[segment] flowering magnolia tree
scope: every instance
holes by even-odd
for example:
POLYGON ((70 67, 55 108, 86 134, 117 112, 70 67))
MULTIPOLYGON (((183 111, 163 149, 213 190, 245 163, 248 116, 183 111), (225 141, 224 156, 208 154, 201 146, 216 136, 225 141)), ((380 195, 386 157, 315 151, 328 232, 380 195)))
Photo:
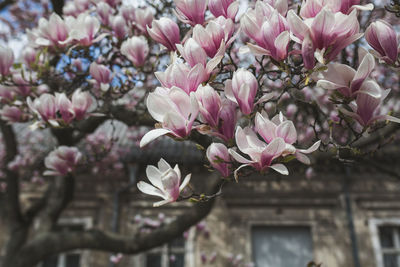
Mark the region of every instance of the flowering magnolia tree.
POLYGON ((389 143, 400 122, 391 112, 398 112, 398 39, 393 25, 400 9, 396 0, 386 6, 354 0, 306 0, 302 1, 272 0, 244 1, 222 0, 183 0, 124 3, 118 0, 77 0, 66 2, 53 0, 54 14, 46 3, 5 1, 0 8, 8 8, 9 17, 2 19, 8 26, 7 40, 25 35, 29 43, 18 54, 9 47, 0 46, 0 79, 2 150, 2 175, 10 237, 3 266, 30 267, 50 255, 81 248, 133 254, 155 247, 181 234, 208 214, 215 197, 223 192, 223 186, 229 182, 241 182, 243 177, 253 173, 291 175, 292 160, 309 166, 312 156, 334 158, 344 162, 356 161, 389 143), (178 201, 196 202, 190 211, 168 224, 146 233, 135 233, 128 237, 97 230, 78 232, 54 232, 60 214, 72 199, 76 173, 95 173, 121 170, 121 160, 130 151, 96 130, 108 120, 122 122, 128 126, 131 139, 144 149, 158 138, 168 138, 178 142, 188 139, 196 143, 220 178, 203 182, 210 188, 203 193, 190 186, 191 173, 181 173, 179 166, 173 167, 162 158, 156 166, 147 166, 147 180, 136 184, 140 192, 161 198, 153 206, 159 206, 178 201), (22 209, 19 196, 21 183, 43 183, 48 189, 41 199, 22 209), (40 229, 33 231, 34 220, 40 220, 40 229), (143 133, 138 126, 156 127, 143 133), (27 16, 33 23, 26 23, 27 16))

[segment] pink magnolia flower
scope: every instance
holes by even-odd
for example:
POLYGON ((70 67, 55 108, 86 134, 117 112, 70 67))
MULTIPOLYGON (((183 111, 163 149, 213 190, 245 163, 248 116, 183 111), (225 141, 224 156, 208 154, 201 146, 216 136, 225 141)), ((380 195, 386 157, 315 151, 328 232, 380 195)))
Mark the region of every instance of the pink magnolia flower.
POLYGON ((230 155, 227 148, 224 144, 218 143, 212 143, 208 148, 206 152, 206 154, 207 158, 212 166, 213 167, 219 171, 224 177, 228 177, 231 173, 230 169, 232 165, 228 163, 231 162, 230 155))
POLYGON ((382 120, 386 120, 398 123, 400 123, 400 119, 389 115, 381 115, 379 111, 379 107, 385 98, 387 97, 391 90, 390 89, 382 91, 378 84, 372 80, 368 85, 370 87, 368 90, 362 91, 357 95, 356 101, 355 105, 351 105, 353 112, 343 109, 340 110, 342 113, 351 117, 358 121, 362 126, 366 127, 370 126, 377 121, 382 120))
POLYGON ((31 93, 31 88, 30 83, 36 80, 35 76, 26 77, 26 75, 24 76, 20 73, 22 72, 15 72, 12 77, 12 79, 16 86, 16 92, 20 95, 24 97, 29 96, 31 93))
POLYGON ((120 13, 124 19, 128 24, 134 22, 136 14, 136 7, 130 4, 127 5, 123 4, 120 9, 120 13))
POLYGON ((35 49, 29 46, 25 48, 24 49, 22 52, 22 58, 24 62, 28 67, 32 66, 35 62, 36 60, 36 56, 37 54, 35 49))
POLYGON ((176 9, 175 11, 178 18, 183 22, 189 24, 193 26, 197 24, 203 24, 205 20, 204 15, 205 17, 205 13, 207 6, 207 0, 174 0, 175 6, 176 4, 176 9))
POLYGON ((37 33, 37 37, 35 41, 37 45, 44 46, 51 46, 62 47, 65 45, 65 41, 68 39, 69 33, 69 28, 65 22, 58 14, 52 13, 48 21, 44 18, 40 18, 38 25, 37 33))
POLYGON ((213 127, 217 127, 219 123, 219 118, 221 107, 221 99, 219 95, 211 86, 207 85, 205 86, 200 86, 196 92, 196 97, 199 103, 199 112, 200 110, 202 120, 206 122, 213 127))
POLYGON ((298 137, 296 129, 292 121, 286 119, 281 113, 270 120, 269 119, 266 113, 257 113, 255 121, 255 131, 263 138, 265 142, 270 143, 276 138, 282 138, 285 143, 285 148, 282 152, 282 156, 285 156, 294 154, 299 161, 305 164, 310 164, 310 159, 304 154, 309 154, 315 151, 319 148, 320 141, 313 144, 310 148, 305 150, 301 149, 296 149, 293 145, 297 140, 298 137))
POLYGON ((96 37, 96 35, 100 28, 100 23, 97 18, 86 13, 82 13, 76 18, 69 17, 66 21, 70 29, 69 38, 65 41, 61 43, 66 43, 70 42, 74 40, 79 44, 83 46, 89 46, 99 41, 104 38, 108 34, 101 34, 96 37))
POLYGON ((288 9, 288 0, 265 0, 268 4, 275 8, 281 15, 286 16, 288 9))
POLYGON ((176 44, 180 44, 180 34, 178 25, 172 20, 163 16, 160 20, 155 20, 152 22, 152 26, 151 30, 147 25, 147 31, 151 38, 157 42, 161 44, 171 51, 176 51, 176 44))
POLYGON ((222 16, 210 21, 205 28, 201 25, 196 25, 193 30, 193 38, 204 50, 209 57, 212 58, 216 55, 219 50, 223 41, 226 47, 230 45, 234 39, 232 37, 234 30, 234 22, 230 19, 226 19, 222 16))
POLYGON ((249 127, 242 128, 238 127, 236 131, 235 138, 238 149, 243 153, 246 154, 250 157, 250 160, 245 158, 233 149, 229 149, 229 152, 233 158, 237 161, 242 164, 235 172, 235 177, 237 180, 237 172, 242 168, 247 166, 251 166, 260 171, 265 171, 268 167, 284 175, 288 175, 288 171, 286 167, 282 164, 277 163, 273 164, 273 160, 281 156, 285 149, 286 145, 284 140, 279 137, 274 139, 268 144, 264 142, 259 139, 254 131, 249 127))
POLYGON ((97 4, 97 6, 96 11, 99 16, 102 23, 103 24, 109 26, 110 26, 110 18, 112 18, 113 10, 108 4, 104 2, 101 2, 97 4))
POLYGON ((82 120, 91 106, 93 101, 92 98, 88 92, 83 92, 79 89, 73 93, 72 98, 72 109, 75 115, 75 119, 78 120, 82 120))
POLYGON ((135 36, 131 38, 122 43, 121 48, 121 53, 125 56, 137 67, 143 66, 147 57, 149 53, 149 47, 146 39, 143 36, 139 37, 135 36))
POLYGON ((242 112, 247 115, 253 111, 254 105, 254 100, 257 93, 258 87, 258 83, 254 75, 249 71, 241 68, 234 73, 232 80, 227 80, 225 84, 225 93, 227 98, 233 102, 237 104, 242 112))
POLYGON ((181 55, 185 60, 191 67, 195 67, 197 64, 201 64, 206 70, 207 74, 210 74, 219 63, 221 60, 225 51, 224 45, 221 46, 215 57, 208 61, 207 55, 205 51, 193 38, 189 38, 184 45, 178 44, 176 46, 181 55))
POLYGON ((365 32, 365 38, 369 44, 377 53, 378 58, 380 58, 385 61, 389 64, 393 64, 397 61, 398 55, 398 47, 399 45, 396 33, 392 26, 386 22, 382 20, 377 20, 379 21, 374 22, 369 26, 365 32))
POLYGON ((363 5, 365 6, 360 5, 360 0, 307 0, 303 1, 300 12, 301 17, 306 18, 312 18, 316 16, 324 8, 328 9, 335 13, 340 12, 346 14, 348 14, 355 9, 360 10, 372 10, 375 6, 372 4, 363 5))
POLYGON ((239 1, 231 0, 209 0, 208 5, 210 12, 217 18, 221 16, 234 20, 238 11, 239 7, 239 1))
POLYGON ((175 202, 178 198, 183 189, 187 186, 191 178, 191 174, 187 175, 181 183, 181 174, 178 164, 173 169, 164 159, 160 159, 158 163, 158 168, 150 164, 146 169, 146 174, 151 184, 141 181, 137 185, 138 189, 142 192, 146 194, 157 196, 163 198, 164 200, 157 202, 153 204, 154 207, 158 207, 165 204, 175 202))
MULTIPOLYGON (((363 84, 365 83, 368 77, 373 70, 375 66, 375 59, 371 54, 367 54, 363 59, 357 71, 345 64, 333 63, 329 64, 327 71, 322 73, 322 78, 317 81, 317 86, 321 87, 325 89, 329 89, 338 90, 343 96, 348 97, 355 97, 358 92, 363 90, 363 84)), ((364 88, 364 89, 368 89, 368 86, 364 88)))
POLYGON ((237 120, 237 117, 236 104, 231 101, 227 99, 223 99, 219 117, 220 119, 218 131, 219 135, 218 136, 224 140, 228 142, 234 138, 235 128, 237 120))
POLYGON ((334 13, 327 8, 325 8, 319 12, 315 18, 309 18, 304 21, 292 10, 289 11, 287 17, 290 28, 294 35, 293 37, 294 41, 303 44, 302 52, 303 58, 307 58, 306 67, 310 69, 314 67, 315 63, 314 61, 310 61, 310 55, 314 54, 318 61, 324 64, 334 59, 339 54, 341 50, 361 37, 362 35, 359 31, 359 26, 356 9, 350 15, 346 15, 340 12, 334 13))
POLYGON ((61 146, 49 153, 49 154, 45 159, 45 165, 47 169, 44 173, 44 175, 53 176, 64 176, 73 171, 81 159, 82 155, 76 147, 61 146))
POLYGON ((241 27, 248 36, 255 41, 257 45, 254 45, 250 43, 247 44, 252 52, 257 55, 268 55, 278 61, 284 60, 287 56, 288 52, 288 47, 290 40, 289 27, 287 21, 281 14, 266 2, 257 1, 255 9, 249 10, 243 17, 241 21, 241 27))
POLYGON ((198 64, 192 68, 185 64, 176 62, 174 62, 163 72, 155 72, 155 75, 160 82, 162 86, 167 88, 171 88, 175 86, 180 88, 188 94, 197 90, 198 86, 203 82, 207 80, 208 76, 205 69, 202 64, 198 64))
POLYGON ((106 66, 98 64, 94 61, 90 66, 89 72, 92 77, 97 83, 101 89, 101 90, 106 91, 109 89, 111 81, 112 81, 112 76, 111 72, 106 66))
POLYGON ((140 147, 144 146, 155 139, 166 134, 171 134, 179 138, 184 138, 190 134, 194 122, 199 112, 199 107, 194 93, 188 94, 180 88, 176 87, 169 89, 158 87, 154 92, 149 94, 146 105, 150 114, 154 119, 162 124, 162 128, 152 130, 144 135, 140 142, 140 147))
POLYGON ((4 75, 3 76, 10 74, 10 69, 14 62, 14 55, 12 49, 7 47, 0 46, 0 75, 4 75))
POLYGON ((115 264, 118 264, 123 258, 123 254, 119 253, 118 254, 110 256, 110 261, 115 264))
POLYGON ((64 122, 68 124, 69 123, 74 119, 75 115, 75 114, 72 108, 72 104, 70 100, 68 98, 65 93, 56 93, 55 99, 56 103, 56 108, 58 112, 61 116, 61 118, 64 122))
POLYGON ((115 35, 118 39, 124 39, 128 32, 128 28, 125 20, 122 16, 118 15, 114 17, 113 18, 111 22, 111 26, 115 35))
POLYGON ((135 10, 135 24, 139 30, 143 33, 147 34, 147 27, 151 25, 154 18, 154 16, 152 13, 150 8, 139 9, 139 8, 135 10))
POLYGON ((0 99, 1 103, 7 103, 13 101, 16 95, 15 88, 11 87, 8 87, 0 85, 0 99))
POLYGON ((20 108, 14 106, 10 106, 6 105, 1 109, 0 114, 2 119, 9 122, 20 122, 23 114, 20 108))
POLYGON ((49 123, 53 126, 59 126, 56 120, 57 118, 57 113, 56 115, 57 109, 56 99, 53 95, 46 93, 44 93, 33 101, 28 96, 27 103, 29 107, 38 117, 44 121, 49 123))

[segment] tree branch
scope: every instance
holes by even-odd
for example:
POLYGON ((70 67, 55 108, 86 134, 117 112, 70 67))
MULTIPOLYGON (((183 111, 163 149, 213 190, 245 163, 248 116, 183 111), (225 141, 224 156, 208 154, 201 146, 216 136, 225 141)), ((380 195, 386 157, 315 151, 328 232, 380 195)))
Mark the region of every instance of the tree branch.
POLYGON ((19 198, 19 179, 18 175, 15 171, 11 171, 7 166, 11 161, 13 161, 18 152, 17 151, 17 143, 14 131, 13 131, 12 127, 5 122, 0 119, 0 126, 4 142, 6 153, 4 160, 3 172, 6 174, 7 187, 6 194, 6 199, 8 210, 8 218, 13 225, 17 223, 22 224, 23 220, 21 213, 20 203, 19 198))
MULTIPOLYGON (((126 254, 134 254, 142 252, 161 245, 181 235, 187 230, 208 215, 212 208, 215 199, 206 202, 198 203, 181 215, 176 218, 173 222, 153 231, 150 233, 136 232, 133 236, 129 237, 109 232, 104 232, 100 230, 93 230, 78 232, 69 231, 59 232, 50 232, 40 235, 22 248, 19 254, 20 256, 15 261, 13 266, 19 267, 35 265, 45 258, 51 255, 75 249, 91 249, 112 252, 120 252, 126 254)), ((210 183, 213 192, 219 191, 221 180, 217 179, 210 183)))

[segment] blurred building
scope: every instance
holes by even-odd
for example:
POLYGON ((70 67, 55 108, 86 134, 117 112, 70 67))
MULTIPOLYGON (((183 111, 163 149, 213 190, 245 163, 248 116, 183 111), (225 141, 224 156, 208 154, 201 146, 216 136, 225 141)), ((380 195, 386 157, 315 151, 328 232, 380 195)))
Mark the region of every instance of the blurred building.
MULTIPOLYGON (((313 177, 305 177, 306 167, 290 165, 291 176, 285 177, 272 173, 266 176, 256 175, 242 177, 239 183, 231 183, 223 188, 223 195, 218 198, 212 211, 205 221, 170 243, 140 255, 130 256, 91 251, 73 251, 50 258, 42 263, 41 267, 109 267, 118 266, 141 267, 192 267, 209 266, 306 267, 309 262, 314 261, 325 267, 400 267, 400 183, 391 174, 400 173, 398 150, 377 154, 373 162, 351 166, 329 160, 319 160, 315 166, 313 177)), ((145 150, 133 149, 126 161, 126 176, 109 176, 97 175, 77 177, 77 190, 74 201, 62 215, 60 229, 89 229, 94 227, 128 235, 139 228, 143 231, 150 231, 189 209, 191 204, 184 201, 153 209, 152 204, 156 200, 137 191, 136 182, 145 178, 144 170, 147 164, 155 164, 161 156, 171 163, 180 163, 182 173, 193 173, 193 182, 198 185, 206 183, 210 173, 204 170, 201 154, 191 144, 162 141, 152 148, 145 150)), ((23 197, 24 202, 37 198, 41 193, 25 187, 23 197)), ((2 227, 0 218, 0 233, 2 227)))

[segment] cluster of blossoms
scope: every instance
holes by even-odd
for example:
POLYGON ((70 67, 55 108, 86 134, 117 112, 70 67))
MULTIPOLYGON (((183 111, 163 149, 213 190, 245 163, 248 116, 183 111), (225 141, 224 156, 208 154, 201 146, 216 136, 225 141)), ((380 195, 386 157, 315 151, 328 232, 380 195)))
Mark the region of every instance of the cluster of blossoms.
MULTIPOLYGON (((243 15, 239 24, 235 20, 238 5, 237 1, 208 2, 199 0, 193 2, 181 0, 175 1, 177 18, 193 29, 181 40, 178 26, 172 19, 164 18, 153 21, 152 28, 148 29, 151 37, 173 53, 171 64, 164 72, 157 72, 156 76, 161 85, 148 95, 146 102, 149 113, 158 122, 157 128, 147 133, 141 140, 142 147, 162 135, 168 135, 178 140, 191 138, 194 131, 218 139, 222 142, 214 142, 207 148, 206 155, 212 167, 219 171, 223 177, 229 178, 233 172, 237 181, 242 168, 249 166, 258 171, 263 172, 272 169, 283 175, 288 175, 289 171, 283 163, 295 158, 305 164, 310 164, 310 160, 306 155, 318 150, 322 142, 318 140, 307 149, 298 148, 298 142, 305 139, 304 134, 298 135, 294 121, 288 119, 280 112, 273 114, 270 119, 268 108, 276 99, 276 93, 265 88, 260 69, 253 71, 243 68, 230 66, 225 56, 230 56, 239 32, 243 32, 251 40, 247 44, 247 49, 241 48, 242 52, 250 52, 258 58, 268 57, 276 67, 290 75, 288 66, 293 58, 301 54, 305 88, 311 79, 315 81, 318 88, 325 89, 323 102, 330 101, 329 95, 331 91, 342 106, 330 105, 331 120, 337 121, 344 116, 358 122, 365 130, 378 120, 388 120, 400 122, 397 118, 381 113, 379 108, 390 91, 381 89, 377 82, 369 77, 375 66, 375 57, 360 48, 358 71, 346 65, 334 62, 338 55, 348 46, 362 37, 358 17, 359 12, 373 10, 373 4, 362 6, 359 1, 336 0, 332 1, 316 0, 303 1, 299 14, 293 9, 289 9, 288 1, 259 1, 243 15), (204 20, 207 7, 215 17, 204 20)), ((370 25, 366 32, 366 40, 376 50, 374 56, 393 66, 397 60, 397 39, 393 28, 385 22, 378 21, 370 25)), ((298 110, 297 105, 287 105, 286 116, 293 116, 298 110)), ((310 128, 305 135, 314 137, 314 129, 310 128)), ((284 94, 277 101, 283 101, 284 94)), ((176 183, 175 192, 179 191, 176 183)), ((170 199, 178 199, 177 195, 170 199)))
MULTIPOLYGON (((233 177, 238 181, 245 167, 264 173, 273 170, 280 174, 289 175, 287 164, 293 158, 304 164, 312 163, 307 155, 321 148, 327 150, 332 146, 348 145, 374 129, 377 121, 400 121, 389 114, 383 102, 391 90, 382 89, 376 76, 376 60, 393 68, 399 67, 397 35, 392 25, 380 20, 367 25, 365 33, 360 32, 359 15, 372 10, 373 4, 361 5, 359 0, 304 0, 300 6, 287 0, 258 0, 239 17, 239 0, 174 0, 174 17, 158 17, 162 13, 154 7, 139 8, 123 4, 118 0, 91 1, 73 0, 65 5, 63 18, 55 14, 40 19, 36 28, 27 31, 29 43, 17 61, 10 48, 0 47, 0 98, 2 119, 9 122, 24 122, 36 120, 35 126, 79 129, 77 122, 99 113, 110 118, 127 118, 115 113, 123 106, 138 115, 135 120, 144 117, 145 108, 157 123, 156 128, 144 134, 140 141, 141 148, 161 136, 169 136, 176 140, 198 140, 200 135, 206 136, 204 151, 211 166, 227 180, 233 177), (374 50, 367 52, 363 48, 349 52, 348 46, 361 40, 362 36, 374 50), (346 61, 352 52, 352 66, 359 66, 354 70, 346 61), (339 54, 346 60, 337 61, 339 54), (340 134, 340 141, 332 140, 340 134), (161 66, 168 61, 167 67, 161 66), (156 87, 152 92, 147 89, 156 87)), ((161 159, 157 167, 147 167, 147 176, 152 185, 141 181, 138 185, 140 191, 163 198, 155 206, 177 201, 181 192, 189 182, 190 174, 181 183, 181 175, 178 165, 173 168, 161 159)), ((117 162, 127 151, 112 150, 112 141, 100 133, 88 136, 86 149, 88 162, 98 166, 97 172, 104 161, 117 162), (110 153, 101 160, 96 156, 110 153)), ((71 171, 81 156, 77 150, 63 148, 50 153, 46 160, 47 174, 64 175, 71 171)), ((117 169, 122 169, 122 165, 113 165, 117 169)))

